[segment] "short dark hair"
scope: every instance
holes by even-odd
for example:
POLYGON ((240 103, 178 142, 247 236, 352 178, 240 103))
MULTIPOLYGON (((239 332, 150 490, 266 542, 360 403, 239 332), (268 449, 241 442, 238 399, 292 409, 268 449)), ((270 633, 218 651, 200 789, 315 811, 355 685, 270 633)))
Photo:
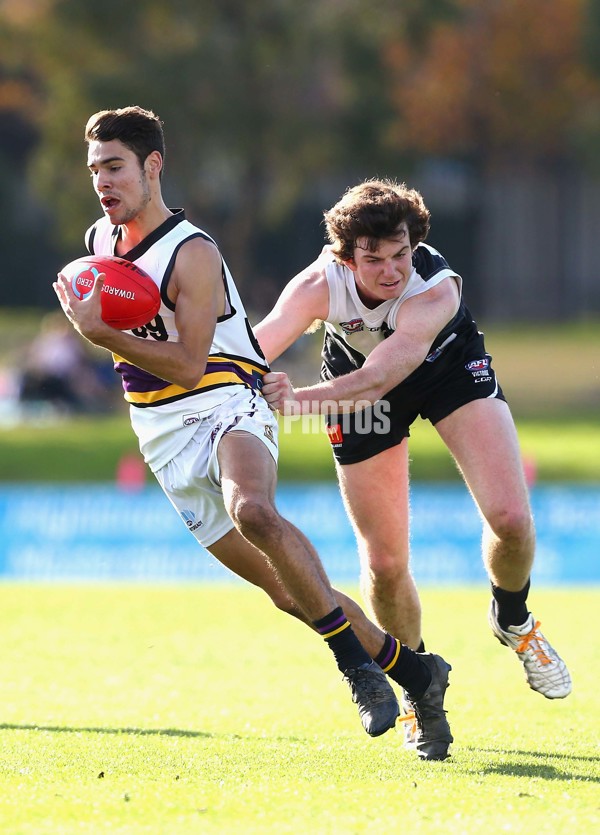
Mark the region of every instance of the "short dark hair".
POLYGON ((361 238, 367 238, 369 251, 374 251, 381 240, 394 237, 401 223, 406 222, 412 248, 425 239, 429 231, 430 214, 419 192, 391 179, 370 179, 348 189, 339 201, 329 210, 324 213, 327 235, 332 247, 333 254, 341 261, 352 260, 357 240, 361 238))
POLYGON ((157 150, 165 161, 165 144, 163 130, 163 123, 158 116, 151 111, 137 106, 129 106, 123 108, 99 111, 91 116, 86 124, 84 137, 87 144, 93 141, 107 142, 114 140, 119 140, 137 156, 141 168, 150 153, 157 150))

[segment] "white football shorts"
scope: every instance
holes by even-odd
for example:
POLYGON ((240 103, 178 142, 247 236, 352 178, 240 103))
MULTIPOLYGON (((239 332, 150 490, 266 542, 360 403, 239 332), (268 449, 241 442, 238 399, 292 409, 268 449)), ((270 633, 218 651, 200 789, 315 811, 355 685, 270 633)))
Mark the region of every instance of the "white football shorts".
POLYGON ((252 434, 263 442, 276 462, 278 458, 278 424, 275 416, 262 396, 249 389, 233 396, 209 413, 202 415, 195 433, 185 447, 172 459, 154 474, 166 495, 181 517, 189 530, 204 547, 208 548, 235 527, 225 508, 220 483, 220 471, 217 456, 218 445, 222 437, 229 432, 236 431, 252 434))

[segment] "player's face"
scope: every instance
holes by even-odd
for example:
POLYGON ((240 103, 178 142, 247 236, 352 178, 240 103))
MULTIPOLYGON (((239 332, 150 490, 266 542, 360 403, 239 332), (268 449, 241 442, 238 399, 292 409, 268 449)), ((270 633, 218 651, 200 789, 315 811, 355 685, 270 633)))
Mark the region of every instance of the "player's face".
POLYGON ((145 169, 141 167, 137 156, 119 140, 113 140, 106 142, 93 141, 89 143, 87 164, 91 174, 94 188, 100 200, 104 212, 113 224, 125 224, 132 221, 143 212, 150 200, 150 186, 145 169))
POLYGON ((412 271, 412 250, 406 223, 402 223, 395 237, 381 240, 373 253, 366 247, 367 241, 359 239, 355 248, 353 259, 345 264, 353 271, 358 292, 363 302, 368 305, 375 305, 387 300, 397 298, 403 293, 412 271))

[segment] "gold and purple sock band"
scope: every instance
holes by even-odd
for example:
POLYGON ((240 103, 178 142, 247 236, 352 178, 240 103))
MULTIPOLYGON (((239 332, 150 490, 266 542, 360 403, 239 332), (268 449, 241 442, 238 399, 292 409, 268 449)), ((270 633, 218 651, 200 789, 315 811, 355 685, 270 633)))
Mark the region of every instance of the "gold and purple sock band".
POLYGON ((355 634, 341 607, 337 607, 328 615, 312 623, 317 632, 322 636, 333 653, 339 669, 343 672, 351 668, 357 668, 371 663, 371 658, 362 645, 355 634))
POLYGON ((317 631, 326 640, 328 640, 351 626, 340 606, 325 617, 313 623, 317 631))
POLYGON ((401 648, 401 643, 394 637, 386 633, 383 647, 378 656, 374 659, 384 672, 388 672, 396 663, 400 654, 401 648))

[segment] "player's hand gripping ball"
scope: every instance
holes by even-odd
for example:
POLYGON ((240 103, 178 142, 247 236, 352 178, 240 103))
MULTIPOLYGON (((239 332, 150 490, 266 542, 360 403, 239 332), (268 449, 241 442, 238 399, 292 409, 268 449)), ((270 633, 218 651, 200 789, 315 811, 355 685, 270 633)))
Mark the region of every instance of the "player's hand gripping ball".
POLYGON ((160 290, 149 275, 131 261, 114 256, 87 255, 74 260, 61 269, 61 273, 68 279, 77 298, 83 300, 91 294, 97 276, 102 272, 105 276, 101 297, 101 313, 103 321, 115 329, 127 330, 143 326, 152 320, 158 312, 161 304, 160 290))

